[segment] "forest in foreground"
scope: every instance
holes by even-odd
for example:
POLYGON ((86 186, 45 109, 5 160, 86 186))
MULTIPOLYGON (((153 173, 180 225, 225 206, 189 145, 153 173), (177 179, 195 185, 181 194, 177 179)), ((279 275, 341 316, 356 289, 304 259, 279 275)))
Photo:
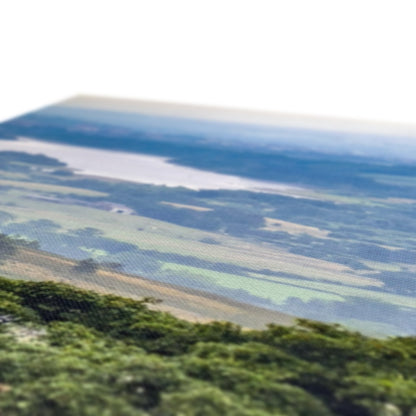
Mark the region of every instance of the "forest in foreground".
POLYGON ((59 283, 18 281, 0 278, 0 414, 6 416, 88 416, 179 415, 188 416, 247 415, 328 416, 332 415, 383 416, 416 416, 416 337, 372 338, 340 327, 306 320, 299 320, 296 326, 286 327, 270 324, 266 330, 245 330, 229 322, 193 323, 181 320, 165 312, 151 310, 148 305, 155 300, 148 297, 140 301, 86 291, 59 283))

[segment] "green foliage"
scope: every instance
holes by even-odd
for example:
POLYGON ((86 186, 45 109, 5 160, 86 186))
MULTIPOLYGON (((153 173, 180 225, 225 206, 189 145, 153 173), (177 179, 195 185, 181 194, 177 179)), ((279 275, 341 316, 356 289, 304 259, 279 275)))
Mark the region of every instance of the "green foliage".
POLYGON ((0 323, 0 414, 7 416, 85 416, 175 415, 194 416, 226 415, 251 416, 281 415, 290 416, 359 416, 394 415, 408 416, 416 412, 416 337, 380 339, 370 338, 335 326, 300 319, 296 327, 269 326, 265 331, 245 331, 233 324, 225 322, 194 324, 180 320, 169 314, 149 309, 146 304, 153 299, 138 301, 112 296, 105 296, 60 284, 14 281, 0 278, 0 316, 14 317, 11 322, 0 323))
MULTIPOLYGON (((270 415, 270 413, 254 408, 247 407, 246 403, 241 403, 241 398, 235 395, 227 393, 217 388, 209 386, 199 386, 196 384, 193 388, 184 392, 177 392, 164 395, 162 404, 154 412, 155 415, 173 416, 181 415, 194 416, 216 416, 220 415, 239 416, 263 416, 270 415)), ((274 415, 279 416, 280 413, 274 413, 274 415)))
POLYGON ((16 250, 16 246, 14 240, 7 236, 3 234, 0 234, 0 259, 3 259, 13 255, 14 254, 16 250))
POLYGON ((37 315, 33 309, 27 308, 20 304, 21 299, 16 295, 14 293, 3 290, 0 289, 0 315, 8 315, 9 319, 18 320, 22 320, 37 321, 38 319, 37 315))
POLYGON ((81 259, 75 267, 74 265, 74 271, 82 273, 90 273, 90 274, 94 273, 98 270, 99 266, 99 265, 94 259, 90 258, 82 260, 81 259))

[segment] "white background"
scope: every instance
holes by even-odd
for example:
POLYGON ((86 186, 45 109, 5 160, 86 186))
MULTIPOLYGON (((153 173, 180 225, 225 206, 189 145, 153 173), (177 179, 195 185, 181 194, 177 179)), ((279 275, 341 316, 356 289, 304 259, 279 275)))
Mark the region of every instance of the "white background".
POLYGON ((0 0, 0 121, 80 93, 270 110, 282 112, 345 117, 416 124, 416 1, 324 0, 247 1, 237 0, 182 1, 98 0, 0 0))

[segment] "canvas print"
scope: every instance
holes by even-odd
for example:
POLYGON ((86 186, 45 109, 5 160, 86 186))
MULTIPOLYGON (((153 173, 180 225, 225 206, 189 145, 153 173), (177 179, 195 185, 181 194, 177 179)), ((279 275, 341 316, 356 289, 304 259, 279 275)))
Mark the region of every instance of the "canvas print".
POLYGON ((416 416, 416 134, 397 127, 167 104, 79 96, 0 124, 0 352, 0 414, 9 415, 337 415, 416 416))

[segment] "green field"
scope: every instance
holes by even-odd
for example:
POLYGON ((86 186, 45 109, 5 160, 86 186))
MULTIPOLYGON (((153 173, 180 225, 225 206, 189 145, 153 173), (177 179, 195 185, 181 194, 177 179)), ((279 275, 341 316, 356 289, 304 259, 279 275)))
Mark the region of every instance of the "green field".
POLYGON ((281 304, 290 297, 296 297, 306 301, 314 298, 318 298, 324 300, 336 300, 343 301, 342 297, 335 294, 301 287, 288 284, 278 283, 273 280, 251 278, 210 270, 170 263, 165 263, 162 267, 162 271, 173 271, 192 279, 200 279, 207 283, 212 283, 221 287, 244 290, 253 295, 266 298, 277 304, 281 304))
MULTIPOLYGON (((181 198, 176 198, 172 190, 161 187, 142 187, 126 183, 75 177, 69 173, 52 176, 48 169, 37 168, 34 181, 28 182, 33 166, 20 162, 18 172, 0 172, 0 212, 4 214, 0 230, 18 229, 10 234, 30 240, 57 242, 49 248, 50 252, 73 259, 90 257, 100 261, 129 266, 128 273, 211 293, 292 315, 321 317, 352 325, 369 333, 401 333, 396 327, 406 323, 402 318, 407 312, 416 310, 413 295, 388 287, 389 272, 409 281, 416 268, 411 262, 398 259, 389 262, 362 257, 359 252, 370 247, 391 253, 416 247, 416 238, 403 227, 378 225, 386 213, 398 223, 394 217, 399 201, 382 198, 342 196, 329 192, 314 191, 298 202, 300 214, 294 216, 282 206, 267 201, 260 203, 248 196, 197 199, 184 190, 181 198), (105 208, 105 203, 126 205, 134 211, 136 215, 122 215, 105 208), (226 230, 227 221, 234 222, 242 217, 235 232, 226 230), (341 222, 338 218, 347 218, 360 212, 356 222, 341 222), (379 311, 390 307, 386 322, 379 311), (347 305, 354 305, 353 315, 344 311, 347 305), (312 209, 326 207, 318 216, 312 209), (147 200, 142 203, 140 191, 147 200), (366 310, 367 316, 361 316, 361 310, 366 310), (90 239, 89 232, 97 234, 90 239)), ((409 215, 411 204, 401 206, 401 215, 409 215)), ((295 198, 288 198, 284 203, 291 204, 295 198)), ((106 282, 106 290, 112 286, 106 282)))
POLYGON ((163 253, 173 253, 183 255, 192 255, 207 261, 228 263, 255 269, 268 268, 275 271, 289 273, 313 280, 324 280, 360 286, 380 286, 379 282, 374 277, 364 277, 356 273, 348 267, 338 264, 293 254, 286 251, 265 245, 260 245, 236 238, 180 226, 166 222, 155 220, 147 217, 122 215, 86 207, 65 204, 59 205, 53 203, 25 198, 25 194, 17 189, 3 194, 0 205, 0 210, 7 212, 15 217, 14 221, 18 223, 42 219, 48 219, 60 225, 62 229, 56 232, 66 232, 75 228, 90 227, 100 230, 107 237, 137 245, 140 249, 153 250, 163 253), (220 244, 214 245, 201 242, 202 238, 215 238, 220 244))

